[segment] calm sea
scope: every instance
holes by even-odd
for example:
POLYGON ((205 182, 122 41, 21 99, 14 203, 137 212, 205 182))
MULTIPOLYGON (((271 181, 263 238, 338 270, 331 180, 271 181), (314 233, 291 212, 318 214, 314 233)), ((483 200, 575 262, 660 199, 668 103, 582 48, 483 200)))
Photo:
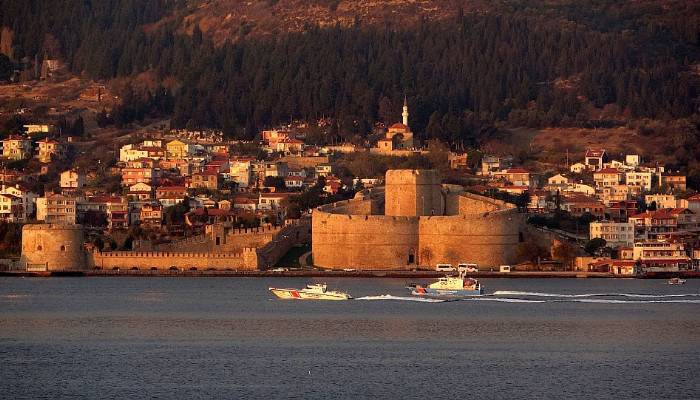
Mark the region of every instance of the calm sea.
POLYGON ((499 293, 479 300, 436 303, 408 301, 404 280, 326 279, 330 287, 346 290, 362 299, 344 302, 276 301, 267 291, 268 286, 302 287, 306 279, 223 278, 0 278, 0 399, 118 398, 157 399, 202 398, 296 398, 301 399, 358 398, 523 399, 700 399, 700 281, 689 281, 685 286, 668 286, 662 280, 484 279, 488 293, 499 293))

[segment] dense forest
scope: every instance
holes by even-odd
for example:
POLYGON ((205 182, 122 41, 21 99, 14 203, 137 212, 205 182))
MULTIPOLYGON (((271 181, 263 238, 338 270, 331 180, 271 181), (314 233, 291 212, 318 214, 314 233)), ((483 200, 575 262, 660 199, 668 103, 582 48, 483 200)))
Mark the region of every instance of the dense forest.
POLYGON ((159 80, 172 83, 154 93, 129 93, 119 119, 138 117, 154 101, 166 106, 157 109, 172 113, 174 126, 222 128, 231 137, 252 137, 259 128, 295 119, 333 118, 339 140, 366 135, 375 121, 393 122, 398 120, 401 100, 406 95, 411 106, 411 127, 423 138, 438 138, 453 144, 474 145, 497 120, 520 126, 584 126, 611 123, 584 111, 584 105, 612 107, 618 117, 663 119, 694 118, 698 107, 697 72, 692 71, 699 58, 698 15, 669 17, 661 8, 644 9, 633 2, 618 7, 614 1, 596 1, 596 12, 589 6, 567 1, 553 12, 539 12, 537 1, 511 2, 501 13, 459 14, 447 21, 426 21, 409 29, 390 29, 379 26, 362 26, 321 28, 310 26, 302 33, 281 34, 271 37, 243 36, 217 47, 195 26, 190 34, 183 34, 181 17, 189 5, 184 1, 99 0, 27 1, 0 0, 0 22, 15 32, 15 58, 49 55, 66 59, 72 71, 96 78, 108 79, 152 71, 159 80))

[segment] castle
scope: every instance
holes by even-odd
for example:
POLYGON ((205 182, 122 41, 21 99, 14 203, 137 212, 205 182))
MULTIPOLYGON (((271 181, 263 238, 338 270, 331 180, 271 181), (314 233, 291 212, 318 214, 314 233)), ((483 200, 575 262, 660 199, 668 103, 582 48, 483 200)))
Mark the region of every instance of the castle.
POLYGON ((517 247, 522 238, 522 218, 513 205, 497 200, 468 193, 459 185, 441 185, 437 170, 390 170, 386 172, 385 187, 358 192, 354 199, 319 207, 312 212, 312 248, 314 264, 320 267, 331 269, 353 268, 371 270, 391 270, 433 267, 439 263, 476 263, 483 267, 515 263, 517 247))

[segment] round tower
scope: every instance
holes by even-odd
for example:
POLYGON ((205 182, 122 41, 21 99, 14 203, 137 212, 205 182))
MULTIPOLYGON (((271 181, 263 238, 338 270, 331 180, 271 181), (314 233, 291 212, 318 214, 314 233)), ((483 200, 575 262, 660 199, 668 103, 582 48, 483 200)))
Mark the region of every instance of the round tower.
POLYGON ((80 270, 87 269, 86 252, 83 247, 84 241, 84 232, 81 225, 37 224, 28 224, 22 228, 22 252, 20 262, 24 267, 37 268, 44 266, 47 271, 80 270))

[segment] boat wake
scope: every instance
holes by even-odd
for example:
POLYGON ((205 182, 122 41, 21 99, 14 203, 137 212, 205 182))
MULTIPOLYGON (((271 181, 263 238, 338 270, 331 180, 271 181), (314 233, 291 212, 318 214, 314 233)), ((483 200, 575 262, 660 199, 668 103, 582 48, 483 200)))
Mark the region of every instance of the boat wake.
POLYGON ((440 299, 419 297, 397 296, 387 294, 383 295, 367 296, 357 298, 354 300, 384 300, 407 301, 418 302, 435 303, 439 303, 449 301, 448 299, 440 299))
POLYGON ((667 294, 663 295, 649 294, 619 293, 596 293, 574 294, 567 294, 545 293, 536 292, 514 291, 495 291, 492 296, 517 296, 540 297, 565 298, 581 298, 604 297, 618 297, 641 298, 648 298, 652 299, 661 298, 672 298, 695 297, 700 297, 700 293, 674 294, 667 294))

